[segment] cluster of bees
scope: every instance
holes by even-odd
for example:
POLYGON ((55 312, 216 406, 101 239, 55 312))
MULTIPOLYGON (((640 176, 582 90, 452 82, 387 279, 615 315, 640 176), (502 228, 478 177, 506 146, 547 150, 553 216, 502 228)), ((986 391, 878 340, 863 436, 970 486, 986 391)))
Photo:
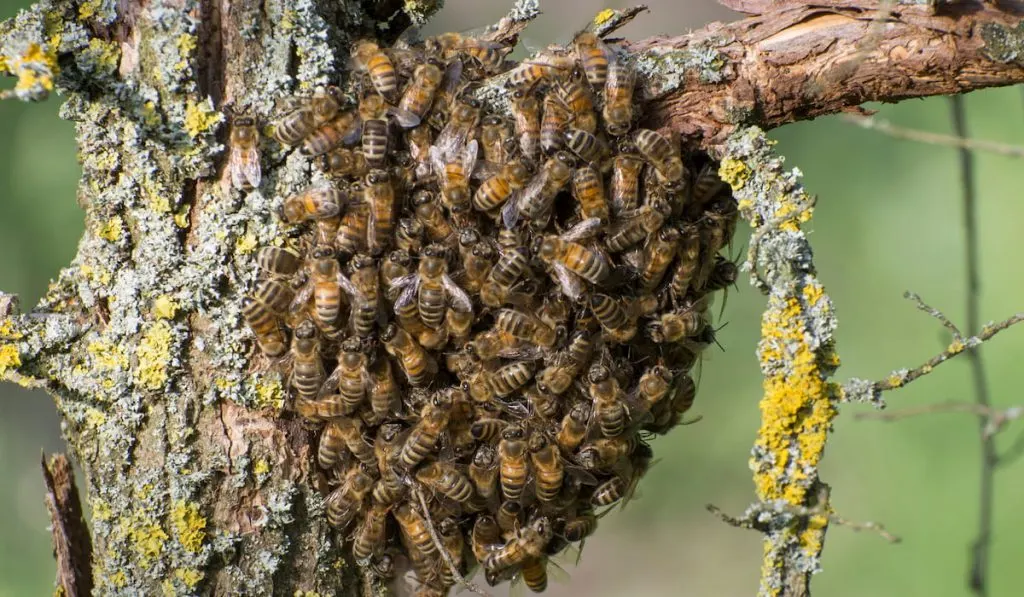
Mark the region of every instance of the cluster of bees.
MULTIPOLYGON (((593 533, 603 510, 627 501, 654 456, 647 441, 678 426, 697 392, 691 371, 714 338, 709 294, 734 284, 738 267, 721 253, 734 234, 737 206, 707 156, 681 154, 678 140, 644 127, 634 92, 636 76, 621 48, 585 30, 567 47, 552 47, 522 64, 509 63, 510 46, 451 33, 386 49, 366 40, 354 44, 353 107, 337 87, 295 101, 272 126, 272 138, 314 160, 330 180, 283 200, 278 216, 296 230, 294 246, 261 248, 258 261, 263 274, 243 312, 262 352, 287 375, 294 412, 322 429, 316 457, 332 488, 326 500, 328 521, 350 542, 354 560, 384 580, 405 569, 418 595, 443 595, 478 565, 491 585, 518 577, 536 593, 546 589, 549 558, 593 533), (473 97, 481 82, 503 78, 511 98, 510 114, 490 113, 473 97)), ((240 188, 260 186, 259 131, 253 118, 234 118, 229 169, 233 183, 240 188)))

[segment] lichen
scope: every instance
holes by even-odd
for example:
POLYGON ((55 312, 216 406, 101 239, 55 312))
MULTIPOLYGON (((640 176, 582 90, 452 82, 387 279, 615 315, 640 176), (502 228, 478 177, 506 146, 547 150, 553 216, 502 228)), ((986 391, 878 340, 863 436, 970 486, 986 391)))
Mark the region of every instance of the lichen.
POLYGON ((164 320, 160 320, 151 325, 144 334, 136 352, 138 362, 135 372, 136 383, 149 390, 158 390, 164 386, 168 378, 168 369, 171 359, 171 350, 174 338, 170 324, 164 320))
POLYGON ((653 48, 635 56, 633 62, 637 71, 645 81, 651 97, 658 97, 683 88, 689 75, 701 83, 707 84, 720 83, 727 78, 728 59, 718 50, 727 42, 723 39, 711 37, 690 44, 684 48, 653 48))
POLYGON ((1006 63, 1011 62, 1021 63, 1024 59, 1024 22, 1020 22, 1017 26, 1012 28, 999 23, 985 23, 980 26, 981 37, 985 44, 983 50, 988 57, 995 61, 1006 63))
POLYGON ((201 550, 205 538, 206 518, 201 515, 197 504, 179 500, 171 508, 171 522, 176 538, 183 548, 190 552, 197 553, 201 550))
POLYGON ((0 380, 4 377, 9 370, 17 369, 22 363, 19 351, 16 344, 0 344, 0 380))
POLYGON ((224 118, 222 113, 214 109, 211 101, 208 99, 199 103, 189 99, 185 111, 185 119, 184 126, 186 131, 190 137, 195 138, 222 122, 224 118))
POLYGON ((179 304, 173 299, 166 295, 161 295, 153 301, 153 306, 152 308, 154 316, 158 319, 173 319, 175 316, 179 308, 179 304))

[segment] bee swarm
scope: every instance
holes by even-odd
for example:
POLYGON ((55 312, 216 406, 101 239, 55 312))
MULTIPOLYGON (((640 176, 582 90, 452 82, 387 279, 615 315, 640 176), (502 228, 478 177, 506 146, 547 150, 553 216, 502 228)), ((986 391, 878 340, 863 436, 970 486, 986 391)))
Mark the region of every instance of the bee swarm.
MULTIPOLYGON (((264 274, 243 310, 260 348, 289 379, 292 409, 322 429, 316 458, 333 488, 326 500, 328 521, 351 543, 355 562, 384 583, 407 563, 422 595, 441 595, 478 565, 491 585, 520 576, 533 592, 546 589, 548 558, 595 531, 600 509, 626 502, 654 456, 646 440, 674 429, 696 396, 690 371, 713 338, 709 295, 736 282, 736 264, 721 255, 736 226, 736 203, 717 175, 717 165, 703 154, 682 154, 678 140, 643 127, 642 105, 633 98, 636 77, 627 54, 593 33, 583 32, 566 49, 552 48, 520 65, 505 60, 512 47, 451 33, 387 50, 365 40, 352 48, 356 67, 351 88, 360 105, 346 108, 339 89, 327 88, 291 107, 274 124, 274 139, 312 158, 331 181, 285 199, 278 215, 297 232, 293 248, 261 248, 258 261, 264 274), (501 76, 511 97, 511 114, 488 113, 473 96, 479 84, 501 76)), ((260 186, 258 139, 254 119, 238 116, 232 126, 231 176, 236 187, 260 186)))

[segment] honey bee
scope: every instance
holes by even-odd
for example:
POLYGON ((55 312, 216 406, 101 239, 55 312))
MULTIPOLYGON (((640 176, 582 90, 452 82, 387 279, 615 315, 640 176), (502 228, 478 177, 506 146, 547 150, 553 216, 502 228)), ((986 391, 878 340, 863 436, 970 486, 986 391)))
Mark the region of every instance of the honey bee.
POLYGON ((467 292, 478 293, 494 263, 495 253, 490 244, 483 242, 478 231, 473 228, 468 228, 459 233, 459 248, 464 274, 463 287, 467 292))
POLYGON ((547 565, 547 557, 528 557, 521 565, 521 577, 523 581, 530 590, 536 593, 542 592, 546 590, 548 584, 547 565))
POLYGON ((584 31, 577 34, 572 43, 577 57, 582 66, 588 82, 596 90, 604 89, 609 73, 609 55, 611 51, 603 41, 594 33, 588 31, 584 31))
POLYGON ((384 358, 378 360, 371 374, 370 389, 370 403, 373 416, 372 420, 375 425, 396 411, 395 405, 399 402, 399 389, 393 375, 390 359, 384 358))
POLYGON ((541 558, 544 554, 544 550, 552 537, 553 532, 550 520, 542 515, 520 530, 516 536, 501 547, 492 551, 487 557, 483 563, 487 573, 496 574, 503 570, 520 565, 530 558, 541 558))
POLYGON ((394 226, 393 222, 395 203, 395 189, 392 183, 390 175, 386 170, 372 170, 367 174, 363 200, 369 205, 367 231, 367 244, 370 251, 378 255, 382 253, 390 240, 394 226))
POLYGON ((386 106, 382 97, 377 95, 369 95, 362 100, 359 106, 359 111, 361 122, 361 150, 368 165, 372 169, 381 169, 385 168, 389 142, 388 122, 385 118, 386 106))
POLYGON ((546 394, 559 395, 568 390, 585 365, 589 362, 593 348, 593 343, 585 330, 578 330, 571 336, 565 349, 552 357, 547 365, 537 376, 537 389, 546 394))
POLYGON ((437 371, 437 363, 405 330, 392 323, 381 334, 380 339, 385 345, 387 352, 398 360, 410 384, 414 386, 424 386, 432 380, 437 371))
POLYGON ((418 252, 424 244, 425 228, 423 224, 419 219, 413 218, 401 218, 398 223, 395 238, 397 247, 408 254, 418 252))
POLYGON ((232 120, 230 143, 229 170, 233 187, 240 190, 247 190, 259 187, 261 180, 261 170, 259 150, 259 132, 254 117, 247 115, 236 115, 232 120))
POLYGON ((601 432, 606 437, 615 437, 621 435, 624 431, 629 414, 625 402, 625 395, 617 381, 604 365, 594 365, 588 375, 590 395, 594 402, 594 414, 601 432))
POLYGON ((345 177, 363 178, 368 172, 369 167, 364 156, 360 150, 341 148, 335 148, 321 157, 320 164, 325 173, 338 178, 345 177))
POLYGON ((655 169, 659 180, 669 185, 678 184, 682 182, 685 173, 685 169, 679 153, 679 147, 659 133, 649 129, 637 129, 632 137, 638 150, 655 169))
MULTIPOLYGON (((715 254, 730 243, 735 231, 736 221, 738 214, 737 202, 730 196, 726 196, 714 201, 699 222, 709 255, 715 254)), ((708 265, 712 264, 709 260, 708 265)))
POLYGON ((517 246, 502 250, 498 260, 488 273, 487 277, 480 290, 481 301, 486 305, 492 307, 500 307, 509 299, 517 282, 529 269, 529 254, 525 247, 517 246))
POLYGON ((507 163, 500 172, 482 182, 473 196, 473 205, 478 211, 491 212, 498 209, 511 197, 527 185, 533 175, 533 169, 527 161, 521 159, 507 163))
POLYGON ((376 471, 377 461, 373 447, 368 443, 363 434, 363 430, 359 421, 350 417, 343 416, 333 418, 329 424, 337 426, 347 448, 360 463, 372 470, 376 471))
POLYGON ((531 361, 517 361, 504 366, 487 376, 487 382, 493 394, 499 397, 507 397, 525 385, 532 379, 536 369, 535 363, 531 361))
POLYGON ((254 291, 253 298, 264 306, 273 315, 281 316, 287 313, 295 298, 295 290, 292 283, 279 276, 275 276, 259 281, 254 291))
POLYGON ((376 328, 379 314, 379 276, 375 259, 366 255, 356 255, 351 261, 352 272, 351 277, 337 276, 336 281, 349 297, 351 307, 349 327, 354 335, 363 338, 370 336, 376 328))
MULTIPOLYGON (((432 151, 438 154, 436 158, 431 154, 431 161, 435 166, 435 174, 440 176, 443 170, 437 168, 436 163, 447 164, 458 160, 460 153, 464 156, 467 152, 466 147, 471 141, 475 141, 474 136, 480 117, 481 110, 479 101, 473 98, 462 97, 455 101, 447 122, 435 140, 432 151)), ((472 172, 472 168, 466 168, 464 174, 468 177, 472 172)), ((474 159, 477 152, 473 151, 474 159)))
POLYGON ((415 475, 417 480, 430 489, 447 497, 460 504, 466 503, 473 497, 474 489, 468 478, 450 463, 436 461, 424 465, 417 470, 415 475))
POLYGON ((647 204, 631 212, 620 212, 616 228, 606 237, 605 246, 610 252, 618 253, 624 251, 661 230, 666 219, 671 213, 671 207, 662 198, 655 198, 647 204))
POLYGON ((562 534, 569 542, 577 542, 582 540, 592 534, 596 530, 598 523, 597 517, 591 508, 586 508, 577 512, 573 517, 566 521, 562 534))
POLYGON ((370 507, 366 510, 363 522, 358 528, 353 538, 352 552, 356 562, 365 565, 371 557, 383 548, 386 542, 386 525, 391 506, 372 501, 370 507))
POLYGON ((581 447, 577 455, 577 460, 586 470, 609 470, 622 460, 630 456, 637 450, 641 443, 635 434, 622 436, 601 438, 588 442, 581 447))
POLYGON ((473 553, 478 562, 484 562, 489 554, 502 546, 503 542, 501 535, 501 530, 494 517, 489 514, 479 514, 474 522, 470 535, 470 542, 473 553))
POLYGON ((394 509, 393 514, 407 543, 420 554, 429 558, 438 558, 438 550, 430 535, 426 522, 422 515, 408 503, 404 503, 394 509))
POLYGON ((371 384, 371 379, 367 368, 368 359, 362 350, 362 342, 355 336, 346 339, 342 344, 337 366, 330 376, 324 381, 320 390, 321 397, 333 394, 336 390, 340 394, 346 415, 354 413, 364 401, 371 384))
MULTIPOLYGON (((349 206, 341 220, 335 241, 339 254, 350 255, 367 249, 366 242, 367 241, 370 206, 364 202, 358 202, 349 206)), ((354 186, 353 192, 363 193, 361 182, 358 186, 354 186)))
POLYGON ((300 143, 318 127, 333 119, 341 108, 341 90, 336 87, 329 87, 324 90, 316 92, 309 102, 290 112, 273 124, 273 138, 283 145, 293 146, 300 143))
MULTIPOLYGON (((399 249, 391 252, 386 260, 384 260, 380 268, 380 277, 383 288, 389 292, 395 280, 396 280, 411 273, 412 267, 412 260, 407 249, 399 249)), ((399 229, 403 225, 399 222, 399 229)))
POLYGON ((462 211, 468 209, 472 198, 469 181, 477 160, 478 144, 475 139, 469 141, 451 160, 437 145, 431 146, 430 157, 434 170, 439 175, 442 201, 449 210, 462 211))
POLYGON ((311 399, 316 396, 324 378, 325 373, 320 353, 320 341, 318 337, 316 326, 308 319, 303 319, 296 327, 293 335, 291 352, 293 364, 291 379, 291 384, 300 398, 311 399))
POLYGON ((432 242, 444 242, 449 240, 455 233, 451 225, 438 204, 435 194, 425 189, 417 191, 413 196, 412 202, 416 219, 427 233, 432 242))
POLYGON ((627 482, 619 476, 615 476, 597 487, 591 497, 591 505, 598 507, 609 506, 614 504, 624 497, 627 487, 627 482))
POLYGON ((708 325, 706 311, 700 311, 693 309, 687 309, 680 312, 670 312, 664 313, 647 325, 647 332, 652 341, 659 343, 674 343, 700 334, 708 325))
POLYGON ((517 150, 517 143, 513 136, 511 127, 507 119, 494 115, 488 115, 481 120, 479 139, 479 144, 483 154, 483 159, 487 162, 494 165, 503 165, 510 161, 512 154, 517 150))
POLYGON ((535 475, 535 486, 537 498, 543 503, 552 504, 561 492, 565 471, 559 448, 556 444, 548 444, 543 448, 530 453, 535 475))
POLYGON ((523 522, 524 516, 523 506, 518 501, 510 500, 505 500, 499 507, 495 515, 496 522, 499 528, 503 533, 510 534, 514 534, 519 528, 523 522))
POLYGON ((527 446, 525 429, 517 425, 511 425, 502 432, 502 438, 498 445, 499 474, 502 493, 506 500, 517 501, 522 496, 528 479, 529 469, 526 454, 527 446))
POLYGON ((425 40, 426 49, 429 54, 447 59, 462 57, 466 58, 471 64, 474 70, 479 70, 482 75, 491 75, 500 71, 505 58, 514 48, 499 43, 453 33, 445 33, 425 40))
POLYGON ((498 456, 494 447, 488 444, 483 444, 477 448, 468 470, 468 475, 474 486, 478 495, 485 500, 491 500, 496 496, 498 473, 498 456))
POLYGON ((735 262, 721 255, 716 255, 708 278, 705 283, 704 290, 708 292, 712 292, 723 289, 736 284, 739 274, 739 268, 735 262))
POLYGON ((593 134, 583 129, 573 127, 569 127, 564 131, 565 147, 581 158, 584 163, 599 163, 607 152, 607 149, 602 141, 593 134))
POLYGON ((594 284, 600 284, 610 275, 610 266, 602 254, 575 241, 590 235, 600 226, 600 220, 590 219, 579 223, 561 236, 549 235, 538 237, 535 247, 535 253, 553 272, 564 294, 572 300, 578 300, 582 293, 580 278, 594 284))
POLYGON ((398 92, 398 75, 391 59, 376 43, 368 40, 359 40, 352 46, 352 56, 355 67, 368 75, 375 90, 382 96, 392 101, 398 92))
POLYGON ((404 442, 402 433, 404 428, 400 423, 383 423, 378 427, 373 447, 378 469, 381 472, 392 470, 395 459, 404 442))
MULTIPOLYGON (((462 533, 457 521, 453 518, 444 518, 438 525, 438 531, 442 543, 456 569, 456 570, 449 569, 447 561, 440 572, 440 581, 445 588, 454 585, 463 572, 463 562, 464 540, 462 533)), ((443 590, 438 597, 444 597, 448 590, 443 590)))
POLYGON ((358 140, 360 131, 357 120, 357 114, 353 111, 346 111, 317 127, 304 141, 299 153, 308 157, 315 157, 323 155, 343 144, 353 144, 358 140))
POLYGON ((509 309, 504 309, 498 312, 495 322, 495 328, 514 337, 544 348, 553 348, 560 334, 534 316, 521 311, 509 309))
POLYGON ((434 141, 433 130, 428 124, 422 124, 419 126, 406 130, 406 144, 409 150, 411 156, 416 163, 416 178, 421 181, 427 178, 430 174, 431 170, 429 150, 434 141))
POLYGON ((631 126, 634 118, 634 108, 633 95, 636 79, 636 73, 623 59, 610 52, 607 73, 607 81, 605 87, 605 102, 602 113, 608 134, 616 137, 625 135, 631 126))
POLYGON ((662 402, 672 389, 673 377, 670 371, 664 365, 655 365, 647 369, 641 376, 636 389, 636 401, 639 405, 635 410, 631 410, 631 415, 637 416, 641 413, 651 412, 665 403, 662 402))
POLYGON ((271 275, 278 276, 289 276, 293 275, 298 271, 302 264, 301 257, 295 252, 289 249, 271 246, 261 248, 257 255, 257 264, 263 271, 271 275))
POLYGON ((679 245, 680 237, 680 232, 674 227, 661 228, 660 233, 649 236, 648 241, 643 250, 643 265, 640 271, 641 288, 645 291, 652 291, 660 284, 675 256, 679 245))
POLYGON ((446 328, 450 335, 454 345, 461 346, 468 337, 473 321, 473 312, 461 309, 457 306, 453 306, 447 310, 445 322, 446 328))
POLYGON ((436 449, 442 433, 448 425, 452 404, 451 396, 446 393, 442 392, 434 395, 432 401, 423 407, 420 418, 410 432, 397 457, 398 461, 406 470, 410 470, 421 462, 436 449))
POLYGON ((348 472, 343 483, 326 498, 327 511, 327 518, 330 525, 336 529, 341 530, 345 529, 362 509, 362 504, 366 496, 372 488, 375 479, 362 466, 353 466, 348 472))
POLYGON ((583 219, 597 218, 603 222, 609 222, 610 214, 600 173, 592 165, 584 165, 575 171, 572 182, 572 193, 579 206, 579 213, 583 219))
POLYGON ((555 94, 548 94, 544 96, 542 107, 542 116, 540 126, 539 140, 542 149, 547 152, 554 152, 563 148, 565 144, 564 132, 572 118, 572 113, 555 94))
POLYGON ((699 229, 695 226, 685 226, 681 229, 677 252, 679 258, 675 266, 669 285, 670 294, 677 303, 683 300, 697 272, 701 262, 701 238, 699 229))
POLYGON ((310 220, 317 220, 331 218, 340 215, 341 207, 347 203, 347 196, 343 191, 333 186, 320 186, 311 188, 300 193, 286 198, 281 206, 278 215, 285 223, 298 223, 310 220))
POLYGON ((573 159, 567 152, 559 151, 546 161, 539 172, 521 192, 517 200, 507 201, 502 211, 502 216, 505 227, 511 229, 515 227, 520 217, 520 213, 532 221, 539 227, 546 225, 556 196, 572 178, 574 167, 573 159))
POLYGON ((593 98, 590 91, 584 82, 584 74, 580 69, 574 68, 569 77, 560 79, 555 86, 555 91, 564 105, 570 110, 571 115, 570 119, 574 127, 593 134, 597 128, 597 118, 594 109, 593 98))
POLYGON ((610 189, 612 211, 617 215, 635 210, 639 206, 641 173, 644 165, 643 158, 636 146, 629 138, 622 138, 619 143, 618 151, 613 159, 610 189))
POLYGON ((337 330, 336 323, 339 317, 341 309, 341 290, 338 284, 339 268, 334 249, 328 246, 320 246, 313 249, 312 272, 312 283, 295 299, 297 303, 304 305, 308 299, 307 293, 312 293, 313 301, 313 318, 317 325, 326 333, 331 334, 337 330))
POLYGON ((727 190, 727 186, 718 175, 718 164, 710 162, 702 166, 694 178, 690 190, 689 210, 697 214, 703 212, 706 205, 727 190))
POLYGON ((339 426, 333 423, 328 423, 323 429, 318 446, 317 457, 317 461, 320 468, 326 471, 332 471, 341 464, 344 456, 346 456, 347 450, 342 431, 339 426))
POLYGON ((532 161, 536 160, 541 138, 541 104, 534 93, 525 89, 518 89, 512 93, 511 110, 514 120, 516 137, 523 157, 532 161))
POLYGON ((443 247, 434 245, 426 248, 421 256, 417 272, 394 282, 394 288, 405 288, 395 304, 396 311, 409 302, 416 300, 421 321, 427 327, 435 330, 440 328, 444 320, 446 304, 450 303, 465 312, 472 311, 472 302, 468 295, 452 281, 447 272, 447 265, 443 247))
POLYGON ((444 74, 438 65, 430 62, 418 65, 414 70, 412 79, 399 101, 398 108, 413 114, 423 119, 433 103, 435 93, 443 82, 444 74))

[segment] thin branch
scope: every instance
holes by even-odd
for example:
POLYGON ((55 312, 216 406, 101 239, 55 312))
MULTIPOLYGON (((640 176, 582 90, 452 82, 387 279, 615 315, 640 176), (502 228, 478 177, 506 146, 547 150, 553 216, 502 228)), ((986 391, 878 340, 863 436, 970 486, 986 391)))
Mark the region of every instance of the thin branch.
POLYGON ((896 138, 930 144, 973 150, 990 152, 995 154, 1018 158, 1024 158, 1024 147, 984 140, 967 138, 902 127, 892 124, 887 120, 871 117, 848 114, 842 116, 842 120, 865 129, 875 131, 896 138))
POLYGON ((963 335, 957 326, 943 313, 939 310, 926 304, 919 295, 910 291, 906 291, 903 296, 907 299, 913 301, 916 305, 918 309, 926 313, 940 321, 942 325, 950 331, 954 339, 962 341, 963 335))
POLYGON ((921 415, 947 413, 967 413, 976 415, 984 421, 983 430, 983 436, 988 439, 1003 430, 1008 423, 1019 419, 1024 418, 1024 407, 1016 406, 1003 409, 998 409, 977 403, 961 402, 947 402, 895 410, 860 413, 855 414, 854 418, 858 420, 869 419, 890 422, 921 415))
POLYGON ((484 597, 491 597, 491 595, 472 582, 466 579, 461 573, 444 544, 439 535, 434 524, 422 490, 418 487, 412 491, 416 496, 423 513, 425 520, 427 529, 433 542, 439 551, 442 559, 449 568, 458 583, 471 592, 484 597))

